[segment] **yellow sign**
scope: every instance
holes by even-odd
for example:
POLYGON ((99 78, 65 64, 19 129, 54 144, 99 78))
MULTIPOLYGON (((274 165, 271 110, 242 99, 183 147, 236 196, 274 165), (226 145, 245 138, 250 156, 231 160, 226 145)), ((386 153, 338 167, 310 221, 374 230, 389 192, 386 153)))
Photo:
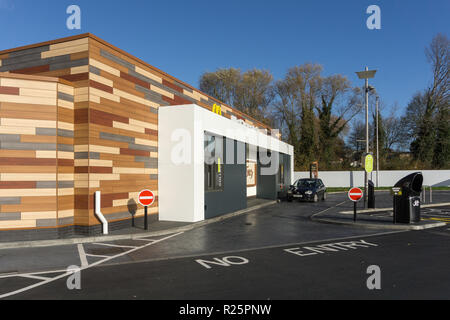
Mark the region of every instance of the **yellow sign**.
POLYGON ((371 173, 373 171, 373 167, 374 159, 372 155, 367 155, 365 159, 365 170, 367 173, 371 173))
POLYGON ((215 113, 219 115, 223 115, 222 114, 221 106, 220 106, 216 104, 214 104, 213 107, 213 113, 215 113))

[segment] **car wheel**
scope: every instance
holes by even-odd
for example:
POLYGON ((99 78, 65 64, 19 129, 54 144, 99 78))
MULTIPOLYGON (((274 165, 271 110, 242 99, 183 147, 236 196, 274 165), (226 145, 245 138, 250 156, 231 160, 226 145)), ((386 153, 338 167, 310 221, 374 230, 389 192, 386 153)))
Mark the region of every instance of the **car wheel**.
POLYGON ((289 197, 288 195, 287 200, 288 202, 292 202, 293 201, 293 197, 289 197))
POLYGON ((319 200, 319 198, 317 194, 315 194, 313 200, 314 203, 317 203, 319 200))
POLYGON ((322 200, 325 201, 326 201, 327 197, 327 193, 325 191, 323 194, 322 200))

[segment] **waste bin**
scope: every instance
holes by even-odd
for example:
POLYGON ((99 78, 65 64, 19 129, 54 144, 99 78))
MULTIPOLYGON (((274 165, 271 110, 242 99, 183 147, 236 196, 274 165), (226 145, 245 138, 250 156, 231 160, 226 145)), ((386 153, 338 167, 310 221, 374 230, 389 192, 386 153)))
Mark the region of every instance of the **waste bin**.
POLYGON ((421 217, 420 208, 420 195, 422 191, 423 179, 422 173, 418 172, 407 176, 402 179, 396 183, 395 188, 401 188, 401 192, 398 192, 394 197, 394 223, 415 223, 420 222, 421 217))
POLYGON ((368 208, 374 209, 375 207, 375 187, 374 183, 370 180, 368 182, 368 208))

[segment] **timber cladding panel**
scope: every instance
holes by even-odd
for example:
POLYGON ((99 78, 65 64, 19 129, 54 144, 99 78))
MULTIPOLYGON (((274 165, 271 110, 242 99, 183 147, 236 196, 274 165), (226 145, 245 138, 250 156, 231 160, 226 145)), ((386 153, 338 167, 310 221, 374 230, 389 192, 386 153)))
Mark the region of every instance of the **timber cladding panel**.
MULTIPOLYGON (((0 229, 61 227, 72 225, 90 227, 100 223, 94 214, 94 191, 102 191, 102 212, 110 222, 130 219, 132 213, 137 217, 143 215, 143 208, 137 204, 138 193, 143 189, 151 189, 158 196, 158 107, 185 104, 196 104, 212 111, 215 104, 221 106, 223 116, 228 118, 235 117, 261 129, 270 130, 267 126, 218 101, 90 34, 82 35, 0 52, 0 229)), ((157 215, 158 209, 158 197, 148 212, 157 215)))
POLYGON ((0 128, 0 229, 35 228, 46 228, 58 226, 57 192, 58 188, 57 167, 58 139, 58 125, 57 106, 58 86, 57 79, 48 79, 38 78, 29 80, 22 76, 0 75, 0 128))

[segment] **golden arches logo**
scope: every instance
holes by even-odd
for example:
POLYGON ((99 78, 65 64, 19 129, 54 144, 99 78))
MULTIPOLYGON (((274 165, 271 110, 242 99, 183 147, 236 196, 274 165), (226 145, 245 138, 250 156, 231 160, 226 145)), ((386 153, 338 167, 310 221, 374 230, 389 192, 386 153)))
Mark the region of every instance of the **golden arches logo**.
POLYGON ((218 115, 222 115, 222 113, 221 106, 220 106, 216 104, 214 104, 213 107, 212 112, 217 114, 218 115))

